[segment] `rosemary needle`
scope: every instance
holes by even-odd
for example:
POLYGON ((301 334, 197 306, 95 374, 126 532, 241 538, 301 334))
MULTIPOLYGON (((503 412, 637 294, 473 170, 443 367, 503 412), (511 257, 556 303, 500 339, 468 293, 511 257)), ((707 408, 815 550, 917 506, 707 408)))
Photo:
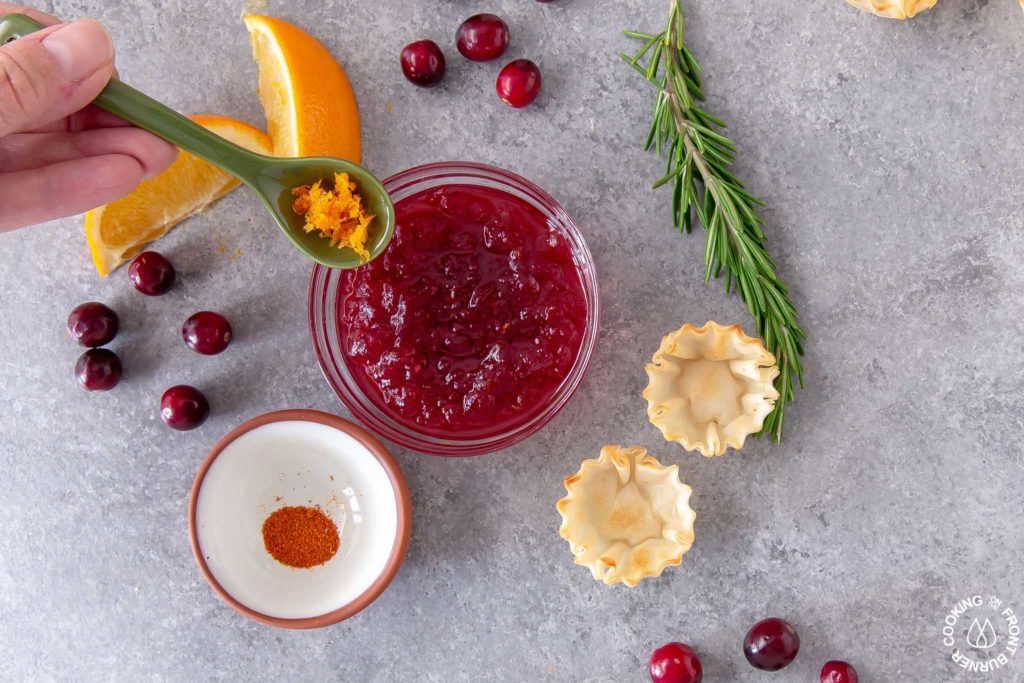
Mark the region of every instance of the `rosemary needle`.
POLYGON ((787 404, 793 400, 795 383, 803 384, 802 354, 806 334, 799 324, 797 312, 767 250, 759 209, 764 203, 749 193, 731 171, 736 155, 736 144, 721 132, 726 124, 700 107, 704 100, 700 65, 685 44, 685 17, 678 0, 670 0, 669 20, 663 33, 651 34, 626 30, 625 35, 644 43, 633 56, 622 54, 622 59, 657 88, 652 125, 645 144, 647 150, 655 149, 666 161, 666 173, 653 184, 656 188, 672 183, 672 219, 680 231, 691 233, 695 218, 705 230, 705 283, 724 273, 727 293, 737 289, 755 321, 757 330, 767 349, 775 355, 780 372, 775 384, 780 396, 774 410, 768 415, 761 433, 769 433, 776 442, 781 440, 787 404))

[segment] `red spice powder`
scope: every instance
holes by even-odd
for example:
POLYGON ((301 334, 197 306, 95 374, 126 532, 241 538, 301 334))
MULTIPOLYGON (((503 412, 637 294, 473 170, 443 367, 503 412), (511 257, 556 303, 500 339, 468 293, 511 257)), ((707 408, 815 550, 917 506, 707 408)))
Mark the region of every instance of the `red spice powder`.
POLYGON ((265 549, 274 559, 287 566, 298 568, 309 568, 326 563, 335 555, 340 545, 337 527, 330 517, 317 507, 295 506, 286 506, 275 511, 263 522, 262 531, 265 549))

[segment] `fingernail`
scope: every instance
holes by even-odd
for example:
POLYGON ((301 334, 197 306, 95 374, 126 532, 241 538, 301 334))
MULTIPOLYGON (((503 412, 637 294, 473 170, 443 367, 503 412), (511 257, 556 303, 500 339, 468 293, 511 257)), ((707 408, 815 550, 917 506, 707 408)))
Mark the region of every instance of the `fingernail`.
POLYGON ((44 38, 41 44, 51 55, 66 78, 73 81, 82 80, 113 60, 113 45, 110 36, 102 24, 88 19, 62 25, 44 38))

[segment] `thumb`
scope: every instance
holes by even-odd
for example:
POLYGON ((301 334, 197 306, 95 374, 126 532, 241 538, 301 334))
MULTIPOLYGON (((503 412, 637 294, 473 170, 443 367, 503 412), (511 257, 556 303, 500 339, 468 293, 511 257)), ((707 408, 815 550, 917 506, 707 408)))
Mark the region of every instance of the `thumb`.
POLYGON ((109 34, 100 23, 89 19, 55 26, 19 39, 0 48, 0 137, 40 127, 77 111, 93 100, 113 75, 114 48, 109 34))

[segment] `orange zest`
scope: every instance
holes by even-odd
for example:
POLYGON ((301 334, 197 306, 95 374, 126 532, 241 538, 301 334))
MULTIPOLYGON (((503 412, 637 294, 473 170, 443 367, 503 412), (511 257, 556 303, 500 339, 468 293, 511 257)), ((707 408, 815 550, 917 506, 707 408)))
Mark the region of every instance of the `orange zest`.
POLYGON ((292 193, 296 198, 293 203, 294 212, 305 217, 304 229, 308 233, 317 230, 323 238, 331 239, 331 246, 351 249, 357 253, 362 263, 370 259, 366 244, 368 237, 368 228, 374 217, 366 212, 355 183, 351 181, 347 173, 335 173, 333 190, 324 189, 320 180, 310 186, 301 186, 293 189, 292 193))
MULTIPOLYGON (((96 269, 101 276, 106 276, 122 264, 140 253, 148 243, 164 235, 177 224, 207 207, 210 203, 239 186, 239 182, 226 172, 182 150, 174 163, 162 173, 143 182, 126 197, 87 212, 85 219, 85 232, 96 269)), ((199 115, 191 117, 194 121, 223 137, 250 150, 265 154, 272 153, 272 142, 265 133, 243 122, 220 116, 199 115)))
POLYGON ((358 164, 361 159, 361 129, 355 94, 343 69, 324 46, 312 36, 289 22, 269 16, 247 15, 243 19, 250 34, 254 58, 259 68, 259 97, 265 113, 268 131, 274 143, 274 155, 287 157, 306 156, 327 156, 341 158, 358 164))

